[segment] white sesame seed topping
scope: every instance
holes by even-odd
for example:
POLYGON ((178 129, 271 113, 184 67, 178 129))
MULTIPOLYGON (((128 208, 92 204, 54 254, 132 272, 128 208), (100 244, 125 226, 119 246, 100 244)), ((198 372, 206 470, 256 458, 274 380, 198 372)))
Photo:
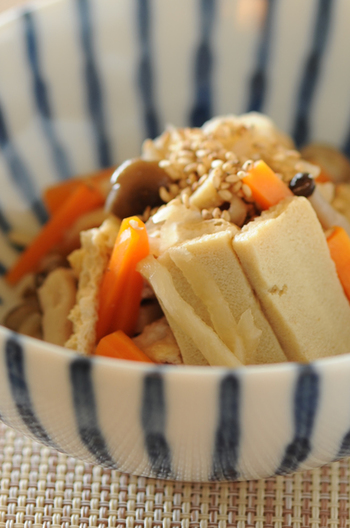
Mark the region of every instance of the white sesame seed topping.
POLYGON ((221 218, 221 210, 218 208, 214 208, 214 211, 213 209, 212 214, 213 218, 221 218))
POLYGON ((219 190, 218 193, 219 196, 225 201, 229 202, 232 198, 232 193, 230 191, 226 190, 219 190))
POLYGON ((237 174, 234 174, 227 176, 225 179, 226 182, 231 183, 235 183, 239 181, 239 176, 238 178, 237 174))
POLYGON ((242 186, 242 190, 244 194, 247 198, 250 198, 252 196, 252 192, 250 188, 247 184, 243 183, 242 186))
POLYGON ((242 168, 244 171, 248 171, 252 168, 253 164, 253 161, 252 160, 248 160, 243 164, 242 168))
POLYGON ((230 221, 231 219, 230 214, 227 210, 223 210, 221 214, 221 218, 227 221, 230 221))
POLYGON ((204 220, 207 220, 212 218, 212 214, 206 209, 203 209, 201 213, 204 220))
POLYGON ((241 179, 245 177, 246 175, 246 171, 245 173, 242 169, 241 171, 238 171, 237 174, 238 178, 241 179))
POLYGON ((171 194, 169 193, 165 187, 160 187, 159 192, 160 198, 166 203, 168 203, 172 198, 171 194))
POLYGON ((212 161, 211 166, 213 169, 221 167, 223 165, 223 161, 220 159, 216 159, 212 161))

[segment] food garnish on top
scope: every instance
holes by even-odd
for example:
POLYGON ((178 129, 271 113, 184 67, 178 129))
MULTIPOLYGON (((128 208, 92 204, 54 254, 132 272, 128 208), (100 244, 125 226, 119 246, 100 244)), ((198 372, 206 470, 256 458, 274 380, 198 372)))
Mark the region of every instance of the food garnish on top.
POLYGON ((11 285, 25 279, 27 286, 21 303, 7 315, 3 324, 14 330, 65 346, 83 354, 93 354, 149 362, 179 364, 236 366, 287 361, 307 362, 322 357, 350 352, 350 164, 342 154, 332 147, 314 144, 298 152, 289 137, 278 130, 267 116, 252 113, 241 116, 228 116, 212 119, 199 129, 169 127, 158 139, 144 141, 141 157, 89 177, 78 178, 46 190, 44 200, 51 215, 50 219, 5 277, 11 285), (28 277, 33 279, 28 289, 28 277))

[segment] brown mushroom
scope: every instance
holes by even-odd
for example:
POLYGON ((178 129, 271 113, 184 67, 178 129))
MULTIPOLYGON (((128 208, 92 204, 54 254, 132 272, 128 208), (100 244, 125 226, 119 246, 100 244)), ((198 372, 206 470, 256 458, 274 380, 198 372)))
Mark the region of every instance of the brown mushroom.
POLYGON ((168 186, 172 180, 164 170, 160 168, 157 161, 146 161, 142 159, 132 159, 123 163, 114 173, 111 178, 111 182, 113 186, 106 200, 106 211, 115 214, 117 217, 122 218, 143 213, 147 206, 154 207, 164 203, 159 194, 159 188, 168 186))

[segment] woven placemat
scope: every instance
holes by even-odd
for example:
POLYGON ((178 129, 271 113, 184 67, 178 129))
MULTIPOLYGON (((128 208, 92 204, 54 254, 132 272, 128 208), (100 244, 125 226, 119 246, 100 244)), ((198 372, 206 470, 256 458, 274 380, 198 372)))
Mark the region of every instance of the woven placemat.
POLYGON ((310 527, 345 527, 349 525, 350 487, 350 458, 316 470, 259 481, 205 484, 172 482, 133 476, 87 464, 40 445, 18 434, 1 423, 0 428, 0 527, 12 528, 57 527, 110 527, 131 528, 141 527, 184 528, 230 527, 279 528, 290 526, 297 528, 310 527))

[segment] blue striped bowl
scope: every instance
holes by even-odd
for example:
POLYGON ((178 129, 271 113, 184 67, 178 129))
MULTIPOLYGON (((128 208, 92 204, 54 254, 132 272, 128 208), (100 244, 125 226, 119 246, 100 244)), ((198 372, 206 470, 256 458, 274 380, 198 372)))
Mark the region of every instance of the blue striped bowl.
MULTIPOLYGON (((156 136, 166 124, 198 126, 213 115, 257 110, 268 113, 300 145, 311 140, 331 141, 350 154, 350 71, 348 64, 350 2, 328 0, 277 2, 273 0, 156 0, 58 0, 36 4, 29 10, 4 15, 0 24, 0 266, 2 275, 14 261, 18 252, 8 237, 12 230, 32 233, 48 218, 40 197, 45 185, 138 155, 143 138, 156 136)), ((318 466, 350 454, 350 355, 328 359, 306 366, 291 364, 233 369, 142 366, 115 360, 86 358, 0 328, 0 417, 5 423, 47 445, 80 458, 131 473, 164 478, 203 481, 259 478, 318 466)), ((12 291, 0 280, 1 314, 5 313, 13 301, 12 291)))

